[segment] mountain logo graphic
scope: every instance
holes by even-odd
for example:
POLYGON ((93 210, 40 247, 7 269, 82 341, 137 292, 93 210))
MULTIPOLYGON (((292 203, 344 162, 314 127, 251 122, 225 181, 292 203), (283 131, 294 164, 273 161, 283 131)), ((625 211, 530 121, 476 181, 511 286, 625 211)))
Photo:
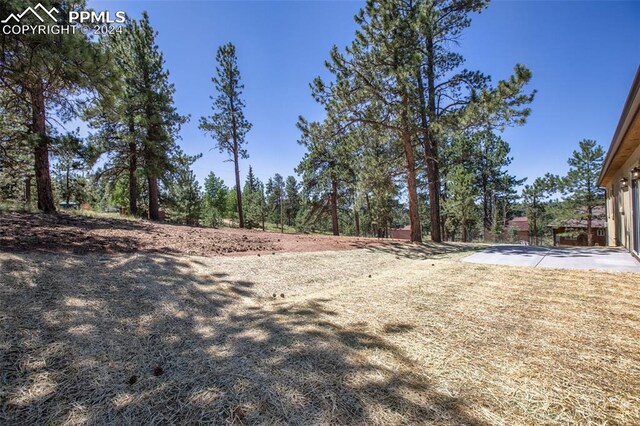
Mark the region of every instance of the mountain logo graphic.
POLYGON ((42 16, 47 16, 56 23, 58 19, 51 13, 55 12, 56 14, 60 12, 54 6, 48 11, 42 4, 38 3, 35 7, 29 7, 21 13, 17 15, 12 13, 5 19, 0 22, 4 24, 8 23, 12 18, 17 23, 29 12, 39 19, 40 22, 45 22, 42 16), (39 9, 40 15, 38 12, 39 9))

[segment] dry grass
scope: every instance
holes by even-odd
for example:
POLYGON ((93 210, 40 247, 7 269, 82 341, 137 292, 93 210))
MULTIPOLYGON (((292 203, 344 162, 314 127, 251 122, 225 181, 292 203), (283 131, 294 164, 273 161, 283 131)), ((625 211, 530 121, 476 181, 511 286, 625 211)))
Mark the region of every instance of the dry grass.
POLYGON ((210 258, 151 255, 83 255, 0 253, 0 423, 135 424, 173 423, 360 424, 640 424, 640 275, 501 267, 461 263, 453 246, 391 246, 352 251, 210 258))

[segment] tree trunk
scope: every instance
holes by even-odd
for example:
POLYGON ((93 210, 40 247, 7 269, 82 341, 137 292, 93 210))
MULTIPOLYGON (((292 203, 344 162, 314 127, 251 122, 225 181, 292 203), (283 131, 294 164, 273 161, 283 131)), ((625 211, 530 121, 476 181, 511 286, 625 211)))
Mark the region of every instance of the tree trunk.
MULTIPOLYGON (((422 143, 425 157, 425 165, 428 183, 430 215, 430 224, 431 240, 435 242, 442 242, 442 237, 441 230, 443 226, 441 222, 440 207, 440 181, 439 168, 437 160, 437 151, 435 143, 432 138, 428 129, 423 129, 423 139, 422 143)), ((426 118, 422 120, 426 124, 426 118)))
MULTIPOLYGON (((129 180, 129 211, 131 215, 135 216, 138 214, 137 207, 137 178, 136 174, 137 168, 137 148, 135 140, 130 141, 128 146, 129 150, 129 168, 128 172, 129 180)), ((130 137, 134 138, 135 128, 134 123, 130 121, 129 130, 130 137)))
MULTIPOLYGON (((440 212, 440 178, 438 162, 435 159, 437 154, 435 154, 435 146, 427 151, 425 151, 425 161, 427 165, 427 176, 429 193, 431 232, 431 240, 435 242, 442 242, 442 236, 440 230, 441 217, 440 212)), ((430 141, 427 145, 431 145, 430 141)))
MULTIPOLYGON (((449 241, 450 239, 449 232, 448 232, 446 227, 447 219, 446 215, 442 215, 440 218, 441 222, 440 226, 441 234, 441 239, 445 241, 449 241)), ((445 194, 446 192, 446 187, 445 189, 445 194)))
POLYGON ((32 120, 31 129, 32 133, 38 136, 38 140, 34 149, 34 155, 37 195, 38 195, 38 208, 45 213, 54 213, 56 210, 53 197, 50 170, 48 144, 48 139, 46 133, 46 113, 43 84, 40 80, 31 91, 32 120))
POLYGON ((367 207, 367 215, 365 218, 368 216, 369 219, 365 228, 365 236, 372 235, 373 235, 372 222, 372 215, 370 199, 368 193, 365 193, 365 199, 367 207))
POLYGON ((129 182, 129 211, 131 215, 135 216, 138 214, 137 207, 137 178, 136 174, 137 166, 137 159, 136 146, 135 142, 129 144, 129 168, 128 172, 129 182))
POLYGON ((432 38, 427 37, 427 88, 428 104, 425 104, 425 90, 421 70, 417 73, 420 102, 420 111, 423 139, 422 143, 424 148, 425 164, 427 176, 429 192, 430 224, 431 240, 435 242, 442 242, 441 226, 440 203, 440 176, 439 172, 437 144, 435 138, 430 129, 431 124, 436 120, 435 77, 433 57, 434 46, 432 38))
POLYGON ((25 203, 28 208, 31 204, 31 176, 27 176, 25 179, 25 203))
POLYGON ((488 231, 490 236, 493 225, 494 216, 492 215, 493 211, 493 199, 495 195, 494 190, 490 192, 489 185, 489 178, 487 170, 489 166, 486 164, 489 153, 489 144, 485 142, 483 145, 484 158, 482 159, 481 170, 481 188, 483 200, 483 227, 485 236, 488 231))
POLYGON ((409 104, 408 95, 405 91, 402 96, 401 124, 402 128, 400 136, 402 141, 406 161, 407 177, 407 186, 409 201, 409 214, 411 231, 410 233, 412 242, 422 242, 422 236, 418 204, 418 200, 416 178, 416 172, 414 150, 412 142, 411 125, 409 117, 409 104))
POLYGON ((65 200, 67 205, 67 209, 69 206, 71 193, 70 188, 70 167, 68 164, 66 168, 65 185, 66 185, 65 200))
POLYGON ((487 231, 490 236, 493 223, 492 208, 493 203, 491 201, 489 192, 487 186, 486 178, 483 173, 482 183, 483 201, 483 227, 486 235, 487 231))
POLYGON ((284 233, 284 184, 280 189, 280 219, 281 233, 284 233))
MULTIPOLYGON (((407 147, 405 147, 405 153, 407 156, 407 183, 409 199, 409 214, 411 230, 411 242, 422 242, 421 227, 419 215, 417 190, 415 165, 413 155, 407 155, 407 147)), ((414 150, 409 141, 409 151, 414 150)))
POLYGON ((446 241, 449 241, 450 239, 448 231, 447 233, 446 224, 446 217, 442 216, 444 217, 441 217, 441 234, 442 238, 446 241))
POLYGON ((354 203, 354 214, 355 230, 356 236, 360 236, 360 220, 358 211, 354 203))
POLYGON ((337 209, 337 180, 334 178, 331 183, 332 187, 330 198, 331 209, 332 221, 332 227, 333 235, 338 236, 339 234, 338 214, 337 209))
POLYGON ((244 220, 242 204, 242 195, 240 185, 240 174, 239 165, 238 148, 237 143, 235 143, 234 154, 235 177, 236 185, 237 208, 239 221, 239 227, 244 229, 244 220))
POLYGON ((158 176, 148 176, 149 206, 149 219, 157 222, 160 218, 159 209, 159 195, 158 176))

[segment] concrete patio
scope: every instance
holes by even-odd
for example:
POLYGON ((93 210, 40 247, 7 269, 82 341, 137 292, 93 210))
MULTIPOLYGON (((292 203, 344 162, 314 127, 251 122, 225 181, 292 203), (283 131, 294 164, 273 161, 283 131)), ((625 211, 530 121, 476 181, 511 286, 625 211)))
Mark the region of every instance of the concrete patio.
POLYGON ((618 248, 584 247, 566 248, 555 247, 516 246, 502 245, 488 248, 463 259, 464 262, 518 266, 565 269, 589 269, 614 272, 635 272, 640 273, 640 263, 625 250, 618 248))

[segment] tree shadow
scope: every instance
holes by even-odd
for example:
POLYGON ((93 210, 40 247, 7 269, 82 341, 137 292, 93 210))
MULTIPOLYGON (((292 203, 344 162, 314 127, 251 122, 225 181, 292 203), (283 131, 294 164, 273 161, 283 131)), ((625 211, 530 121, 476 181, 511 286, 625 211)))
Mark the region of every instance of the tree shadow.
POLYGON ((529 256, 539 256, 544 255, 548 253, 551 247, 539 246, 513 245, 497 245, 486 248, 482 251, 483 253, 500 254, 510 255, 529 256))
MULTIPOLYGON (((397 346, 355 324, 343 327, 331 321, 339 314, 331 308, 331 299, 319 298, 296 303, 260 296, 251 280, 232 280, 223 272, 195 273, 190 265, 173 256, 145 255, 105 257, 15 253, 4 257, 0 279, 0 422, 7 424, 36 423, 187 423, 379 424, 392 419, 406 423, 484 424, 466 413, 465 401, 439 393, 429 377, 412 371, 412 362, 397 346), (383 352, 393 360, 392 365, 371 362, 363 353, 368 350, 383 352)), ((389 325, 388 333, 405 332, 407 324, 389 325)))
MULTIPOLYGON (((117 253, 129 253, 142 250, 140 243, 130 231, 149 232, 152 226, 142 221, 124 220, 78 216, 62 212, 51 215, 41 214, 7 213, 0 214, 0 246, 2 250, 15 252, 26 251, 79 253, 97 252, 117 253), (108 230, 113 232, 107 235, 97 235, 90 232, 96 230, 108 230)), ((173 253, 169 247, 164 252, 173 253)))
POLYGON ((548 256, 557 257, 590 257, 597 258, 595 257, 626 254, 629 253, 624 250, 619 248, 603 247, 554 247, 549 251, 548 256))
POLYGON ((520 257, 533 257, 546 256, 556 258, 591 258, 596 259, 600 257, 625 255, 629 253, 622 249, 610 247, 561 247, 539 246, 511 245, 496 245, 482 250, 483 253, 509 256, 514 255, 520 257))
POLYGON ((388 243, 374 246, 368 245, 363 245, 358 248, 363 248, 373 253, 382 253, 394 255, 398 259, 402 258, 414 260, 436 259, 445 257, 450 254, 455 253, 469 251, 478 251, 483 249, 484 247, 460 243, 434 243, 430 242, 424 243, 388 243))
POLYGON ((408 323, 389 323, 384 326, 384 327, 383 331, 388 334, 399 334, 408 332, 416 328, 412 325, 408 323))
POLYGON ((147 230, 151 227, 149 223, 141 220, 132 220, 101 217, 96 217, 86 216, 64 212, 59 212, 54 214, 50 214, 6 212, 0 215, 0 224, 7 226, 36 228, 38 227, 61 228, 72 227, 84 230, 103 229, 142 230, 147 230))

